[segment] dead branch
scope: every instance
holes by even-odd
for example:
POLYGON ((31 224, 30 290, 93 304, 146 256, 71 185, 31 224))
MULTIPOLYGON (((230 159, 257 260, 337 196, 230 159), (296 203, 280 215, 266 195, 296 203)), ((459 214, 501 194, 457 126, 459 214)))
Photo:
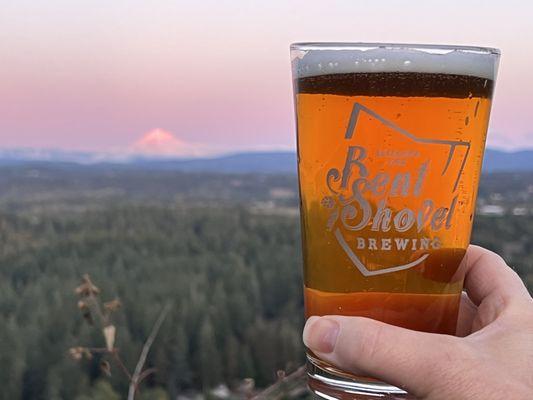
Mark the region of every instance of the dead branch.
POLYGON ((154 325, 150 334, 143 346, 141 353, 133 374, 132 375, 130 382, 128 394, 128 400, 134 400, 137 389, 146 359, 150 349, 167 315, 170 310, 170 304, 166 304, 162 310, 154 325))
POLYGON ((139 377, 138 382, 139 385, 144 379, 153 374, 158 370, 155 368, 149 368, 145 370, 144 370, 139 377))
POLYGON ((254 400, 269 400, 280 399, 285 398, 286 393, 286 389, 290 386, 296 385, 301 381, 305 379, 306 375, 306 366, 301 366, 295 371, 288 375, 284 376, 275 383, 259 393, 251 399, 254 400))
MULTIPOLYGON (((116 333, 116 328, 112 321, 112 314, 121 307, 121 302, 117 299, 101 304, 99 297, 100 289, 94 285, 89 275, 85 274, 82 279, 82 283, 74 290, 79 297, 78 306, 87 322, 93 325, 97 323, 105 340, 106 347, 102 348, 90 348, 78 346, 69 349, 69 356, 76 361, 84 359, 92 359, 94 354, 101 354, 111 359, 128 379, 130 383, 128 394, 128 400, 134 400, 139 384, 146 378, 155 372, 154 368, 143 369, 149 351, 170 309, 170 304, 164 306, 152 329, 151 333, 144 344, 135 369, 132 375, 120 357, 119 350, 115 345, 116 333)), ((108 376, 111 376, 111 365, 106 359, 102 359, 100 363, 100 368, 102 372, 108 376)))

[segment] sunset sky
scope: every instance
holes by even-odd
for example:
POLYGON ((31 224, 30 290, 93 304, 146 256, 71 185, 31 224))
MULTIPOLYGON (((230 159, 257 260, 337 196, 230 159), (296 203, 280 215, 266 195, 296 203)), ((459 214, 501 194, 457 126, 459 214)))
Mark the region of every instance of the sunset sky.
POLYGON ((148 143, 157 145, 166 138, 179 149, 238 151, 245 149, 291 149, 295 146, 288 46, 294 41, 369 41, 442 43, 484 45, 501 48, 502 54, 489 137, 489 146, 504 148, 533 148, 532 104, 533 96, 533 3, 516 0, 498 1, 313 1, 204 1, 0 0, 0 148, 27 147, 106 151, 121 151, 148 143), (157 129, 149 138, 142 136, 157 129))

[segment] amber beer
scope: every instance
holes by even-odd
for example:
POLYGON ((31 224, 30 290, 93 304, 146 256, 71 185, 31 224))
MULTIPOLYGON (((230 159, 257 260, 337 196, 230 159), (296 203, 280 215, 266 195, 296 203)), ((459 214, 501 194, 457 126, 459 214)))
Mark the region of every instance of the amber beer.
MULTIPOLYGON (((407 328, 434 333, 455 334, 459 304, 464 275, 461 265, 469 242, 499 53, 495 49, 393 45, 303 44, 292 46, 295 103, 297 120, 298 158, 304 263, 304 288, 306 317, 314 315, 341 315, 364 316, 407 328)), ((311 377, 326 385, 333 385, 331 378, 348 379, 341 371, 336 371, 309 354, 311 377)), ((401 393, 398 388, 382 385, 385 392, 401 393)), ((349 377, 356 388, 357 378, 349 377)))

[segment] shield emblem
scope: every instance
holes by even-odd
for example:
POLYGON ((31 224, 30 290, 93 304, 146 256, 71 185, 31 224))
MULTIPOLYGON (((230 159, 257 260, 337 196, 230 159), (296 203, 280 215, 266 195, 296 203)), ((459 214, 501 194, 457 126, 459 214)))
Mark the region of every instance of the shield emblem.
POLYGON ((432 250, 440 248, 439 231, 450 229, 454 222, 454 213, 459 204, 473 201, 461 197, 460 193, 466 193, 461 177, 466 165, 470 150, 470 142, 459 139, 448 140, 441 137, 454 137, 454 134, 415 133, 356 101, 351 111, 344 137, 344 145, 337 151, 346 153, 344 165, 328 169, 325 177, 329 194, 322 199, 321 205, 330 211, 326 226, 351 262, 364 276, 375 276, 410 269, 424 262, 432 250))

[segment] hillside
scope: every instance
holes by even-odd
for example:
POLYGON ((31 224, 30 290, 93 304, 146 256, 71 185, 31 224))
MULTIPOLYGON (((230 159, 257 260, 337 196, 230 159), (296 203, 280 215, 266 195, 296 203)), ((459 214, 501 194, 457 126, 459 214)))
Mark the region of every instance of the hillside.
MULTIPOLYGON (((127 157, 123 158, 100 154, 95 154, 79 152, 51 151, 35 151, 29 150, 0 150, 0 166, 31 164, 45 165, 59 163, 87 165, 99 165, 104 168, 113 165, 117 167, 159 171, 172 171, 195 172, 289 174, 295 174, 297 162, 295 152, 254 152, 240 153, 210 158, 178 159, 127 157)), ((485 153, 483 168, 483 172, 533 171, 533 150, 527 150, 515 152, 506 152, 488 148, 485 153)))

